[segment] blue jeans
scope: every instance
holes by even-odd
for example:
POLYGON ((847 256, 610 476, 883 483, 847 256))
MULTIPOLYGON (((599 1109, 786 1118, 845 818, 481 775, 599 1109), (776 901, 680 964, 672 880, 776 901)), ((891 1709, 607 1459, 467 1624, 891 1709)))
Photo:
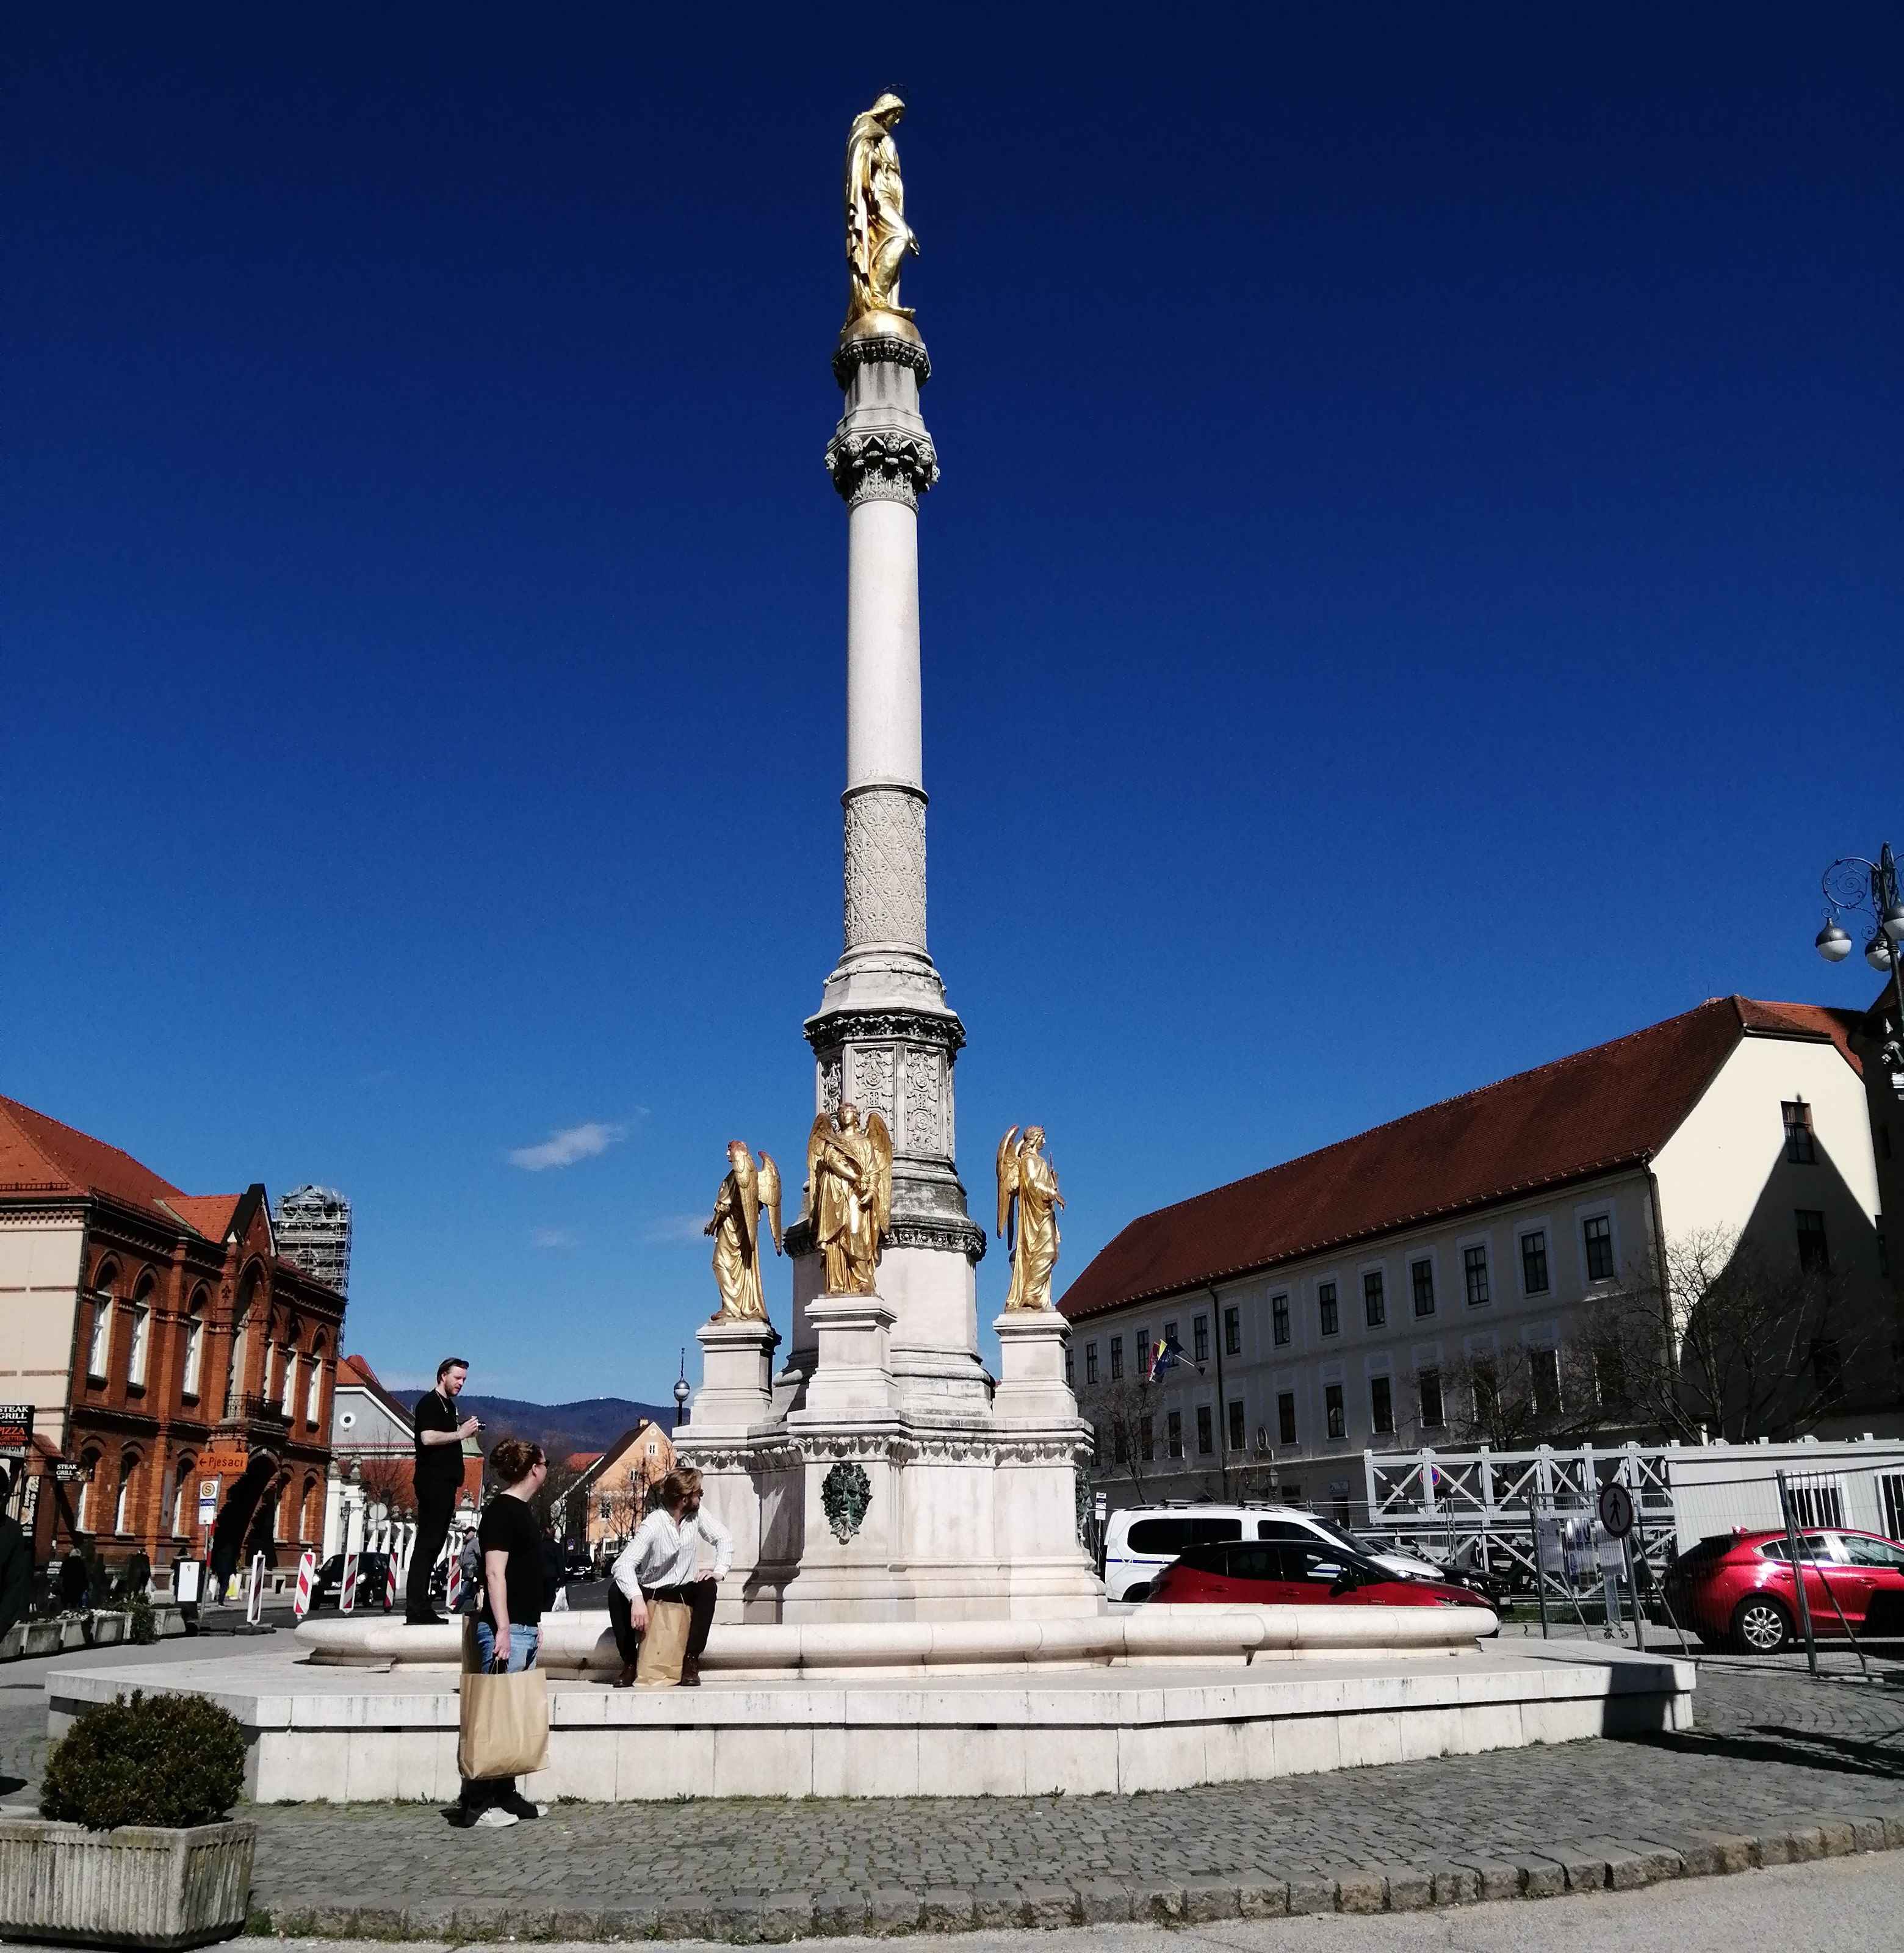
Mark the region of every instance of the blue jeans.
MULTIPOLYGON (((471 1814, 516 1789, 515 1779, 512 1778, 462 1781, 461 1801, 465 1810, 471 1814)), ((505 1672, 509 1673, 521 1672, 534 1664, 539 1643, 540 1626, 514 1623, 510 1628, 510 1651, 505 1672)), ((495 1631, 490 1625, 479 1619, 475 1625, 481 1672, 487 1672, 494 1657, 495 1631)))
MULTIPOLYGON (((505 1672, 518 1673, 534 1665, 539 1646, 540 1625, 512 1623, 510 1629, 510 1651, 505 1672)), ((488 1622, 478 1619, 476 1629, 481 1671, 488 1672, 494 1657, 495 1630, 488 1622)))

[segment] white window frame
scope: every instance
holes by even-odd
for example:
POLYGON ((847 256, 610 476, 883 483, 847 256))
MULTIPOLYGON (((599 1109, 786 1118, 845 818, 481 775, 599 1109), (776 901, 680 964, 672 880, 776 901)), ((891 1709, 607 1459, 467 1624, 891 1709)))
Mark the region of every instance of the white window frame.
POLYGON ((1317 1337, 1319 1345, 1326 1337, 1332 1341, 1344 1334, 1342 1319, 1343 1310, 1342 1290, 1344 1285, 1339 1270, 1321 1270, 1312 1278, 1311 1285, 1314 1291, 1311 1314, 1317 1327, 1317 1337), (1337 1328, 1332 1332, 1324 1332, 1320 1324, 1321 1289, 1325 1286, 1332 1286, 1334 1290, 1337 1328))
POLYGON ((1517 1221, 1514 1225, 1515 1290, 1522 1300, 1552 1297, 1555 1293, 1555 1227, 1551 1216, 1545 1215, 1517 1221), (1536 1234, 1543 1234, 1547 1270, 1547 1287, 1542 1291, 1530 1291, 1526 1286, 1524 1258, 1521 1246, 1524 1237, 1536 1234))
POLYGON ((1574 1248, 1581 1287, 1583 1293, 1603 1293, 1617 1284, 1624 1258, 1617 1199, 1609 1196, 1604 1199, 1577 1204, 1573 1211, 1574 1248), (1589 1274, 1585 1228, 1587 1221, 1603 1217, 1607 1220, 1613 1270, 1608 1277, 1593 1277, 1589 1274))
POLYGON ((1361 1325, 1365 1333, 1373 1335, 1385 1334, 1394 1324, 1389 1312, 1393 1301, 1393 1292, 1387 1280, 1387 1265, 1385 1259, 1374 1259, 1359 1265, 1356 1276, 1358 1294, 1361 1308, 1361 1325), (1370 1325, 1367 1318, 1366 1277, 1372 1273, 1381 1276, 1384 1319, 1379 1324, 1370 1325))
POLYGON ((1461 1306, 1464 1310, 1476 1308, 1492 1309, 1498 1299, 1495 1278, 1498 1272, 1493 1261, 1492 1232, 1480 1232, 1462 1237, 1455 1242, 1454 1250, 1462 1282, 1461 1306), (1467 1256, 1469 1250, 1479 1246, 1483 1251, 1489 1293, 1486 1299, 1479 1303, 1471 1303, 1467 1296, 1467 1256))
POLYGON ((132 1328, 129 1350, 127 1388, 142 1390, 146 1384, 149 1356, 152 1314, 151 1290, 146 1290, 131 1305, 132 1328))
POLYGON ((170 1515, 171 1535, 175 1538, 188 1536, 184 1522, 186 1497, 192 1490, 191 1481, 196 1473, 196 1459, 188 1456, 177 1461, 174 1467, 174 1479, 170 1515))
POLYGON ((305 1415, 306 1422, 314 1425, 318 1422, 321 1404, 323 1364, 322 1350, 314 1347, 308 1357, 309 1368, 305 1393, 305 1415))
POLYGON ((115 1535, 124 1535, 127 1531, 127 1509, 133 1474, 137 1468, 136 1460, 131 1469, 127 1469, 123 1454, 120 1463, 120 1476, 115 1501, 113 1529, 115 1535))
POLYGON ((110 1293, 102 1292, 96 1296, 94 1316, 90 1334, 86 1373, 89 1381, 102 1382, 107 1380, 110 1359, 111 1334, 115 1298, 110 1293))
POLYGON ((199 1393, 202 1371, 205 1317, 202 1306, 194 1305, 188 1312, 181 1392, 183 1397, 196 1400, 199 1393))
POLYGON ((1445 1289, 1440 1279, 1438 1251, 1430 1246, 1408 1250, 1403 1258, 1406 1277, 1405 1290, 1411 1321, 1423 1322, 1439 1318, 1445 1289), (1430 1266, 1433 1304, 1426 1315, 1417 1311, 1415 1299, 1414 1270, 1417 1265, 1425 1262, 1430 1266))

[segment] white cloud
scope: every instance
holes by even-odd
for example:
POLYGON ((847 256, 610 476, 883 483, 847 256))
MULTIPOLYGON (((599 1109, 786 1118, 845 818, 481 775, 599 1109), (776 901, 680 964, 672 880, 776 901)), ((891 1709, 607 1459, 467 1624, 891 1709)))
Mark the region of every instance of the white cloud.
POLYGON ((700 1240, 705 1234, 706 1216, 699 1212, 663 1217, 650 1226, 642 1238, 647 1244, 679 1244, 700 1240))
POLYGON ((598 1155, 626 1136, 626 1126, 591 1121, 553 1131, 544 1142, 511 1150, 507 1156, 511 1164, 531 1172, 567 1166, 598 1155))
POLYGON ((533 1245, 539 1249, 562 1250, 572 1249, 578 1246, 578 1237, 571 1230, 562 1228, 545 1227, 534 1230, 532 1237, 533 1245))

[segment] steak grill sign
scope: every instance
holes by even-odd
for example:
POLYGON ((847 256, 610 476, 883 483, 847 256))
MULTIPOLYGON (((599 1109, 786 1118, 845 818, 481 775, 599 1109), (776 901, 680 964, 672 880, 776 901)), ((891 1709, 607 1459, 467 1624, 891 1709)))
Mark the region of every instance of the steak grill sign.
POLYGON ((36 1406, 28 1403, 0 1404, 0 1459, 25 1459, 30 1448, 36 1406))

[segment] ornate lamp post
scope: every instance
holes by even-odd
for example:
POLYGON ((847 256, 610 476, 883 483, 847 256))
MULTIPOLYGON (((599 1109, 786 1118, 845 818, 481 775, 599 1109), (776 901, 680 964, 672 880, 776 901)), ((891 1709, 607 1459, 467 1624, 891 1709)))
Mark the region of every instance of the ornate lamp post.
POLYGON ((1855 946, 1852 937, 1841 925, 1839 917, 1868 914, 1875 926, 1864 948, 1864 959, 1873 970, 1890 974, 1896 1011, 1892 1037, 1904 1034, 1904 895, 1900 894, 1897 864, 1890 843, 1886 842, 1876 863, 1857 857, 1840 857, 1824 870, 1821 885, 1827 906, 1824 923, 1815 939, 1815 947, 1826 961, 1843 962, 1855 946))
POLYGON ((681 1355, 680 1374, 672 1393, 675 1409, 673 1429, 678 1433, 682 1416, 685 1414, 693 1389, 685 1378, 684 1347, 681 1355))

